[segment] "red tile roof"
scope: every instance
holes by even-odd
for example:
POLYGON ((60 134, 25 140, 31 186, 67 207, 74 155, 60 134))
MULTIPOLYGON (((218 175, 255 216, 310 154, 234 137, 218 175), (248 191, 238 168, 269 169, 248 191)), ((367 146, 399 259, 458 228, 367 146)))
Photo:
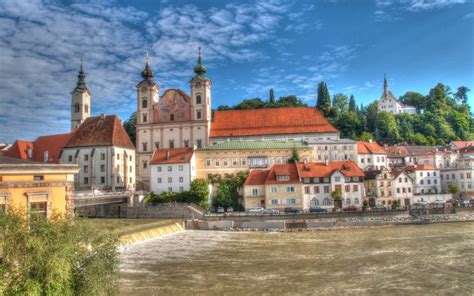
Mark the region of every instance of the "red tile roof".
POLYGON ((265 184, 285 184, 300 183, 298 172, 297 168, 295 164, 276 164, 278 165, 273 165, 265 181, 265 184), (277 176, 289 176, 289 180, 277 180, 277 176))
POLYGON ((452 141, 450 144, 454 146, 459 149, 460 148, 464 148, 470 146, 474 146, 474 141, 452 141))
POLYGON ((251 171, 244 184, 245 185, 264 185, 267 177, 270 172, 270 170, 255 170, 251 171))
POLYGON ((192 157, 193 153, 193 148, 172 148, 170 149, 159 149, 155 150, 151 160, 150 164, 162 164, 183 163, 189 163, 192 157))
POLYGON ((308 164, 300 163, 297 164, 298 170, 300 177, 304 178, 325 177, 329 177, 337 170, 341 172, 344 176, 349 177, 364 177, 365 175, 363 170, 359 168, 355 162, 351 161, 339 161, 337 162, 329 162, 326 166, 326 163, 306 163, 308 164))
POLYGON ((30 160, 40 162, 46 162, 44 157, 47 150, 48 154, 48 163, 59 163, 59 157, 62 149, 68 140, 69 141, 74 134, 76 130, 74 130, 71 132, 66 134, 48 135, 38 137, 34 142, 17 140, 8 151, 5 152, 4 155, 10 157, 26 160, 30 160), (32 155, 31 159, 28 157, 28 149, 31 149, 32 155))
POLYGON ((405 167, 405 169, 403 170, 409 171, 430 170, 436 170, 436 168, 430 165, 424 164, 420 164, 422 165, 412 165, 405 167))
POLYGON ((71 139, 66 143, 65 148, 80 147, 103 146, 114 146, 129 149, 135 149, 135 148, 128 135, 123 127, 119 118, 115 115, 100 115, 102 116, 91 117, 87 118, 79 127, 77 131, 71 139))
POLYGON ((358 154, 386 154, 387 152, 384 148, 374 141, 370 142, 358 141, 357 144, 357 150, 358 154))
POLYGON ((293 108, 275 108, 248 110, 238 110, 216 111, 211 126, 210 137, 231 137, 260 135, 284 134, 301 133, 309 133, 338 132, 316 108, 312 107, 295 107, 293 108))

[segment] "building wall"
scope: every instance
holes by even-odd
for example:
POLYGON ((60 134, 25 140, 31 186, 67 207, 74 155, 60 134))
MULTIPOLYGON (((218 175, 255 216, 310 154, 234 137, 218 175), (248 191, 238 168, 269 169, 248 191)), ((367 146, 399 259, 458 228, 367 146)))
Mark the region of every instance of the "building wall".
POLYGON ((251 208, 264 207, 265 207, 265 185, 244 185, 243 193, 244 199, 244 208, 247 210, 251 208), (253 194, 253 190, 257 190, 257 195, 253 194))
POLYGON ((213 144, 230 141, 295 141, 316 142, 320 140, 335 140, 339 139, 339 132, 317 133, 293 134, 273 135, 244 136, 238 137, 210 137, 210 143, 213 144))
MULTIPOLYGON (((261 169, 270 168, 274 164, 282 164, 287 163, 288 159, 292 157, 293 149, 284 149, 276 150, 273 149, 269 150, 195 150, 196 160, 196 170, 197 178, 207 179, 209 174, 218 174, 223 176, 226 174, 235 174, 242 171, 248 172, 252 169, 261 169), (257 167, 251 165, 251 158, 261 158, 265 160, 265 165, 257 167), (224 164, 227 159, 227 165, 224 164)), ((301 160, 313 161, 313 149, 309 148, 298 149, 301 160)))
POLYGON ((387 155, 388 154, 358 154, 358 159, 357 163, 360 168, 364 170, 366 170, 372 167, 372 168, 376 169, 380 169, 383 167, 388 167, 387 162, 388 164, 387 155))
POLYGON ((195 160, 194 155, 189 163, 165 164, 154 164, 150 166, 151 171, 150 188, 155 194, 159 194, 165 192, 178 192, 190 190, 191 182, 196 178, 195 169, 195 160))
POLYGON ((412 178, 414 178, 415 182, 415 186, 414 193, 417 194, 440 193, 441 193, 441 187, 440 174, 438 170, 418 170, 411 174, 412 178))
POLYGON ((352 160, 356 162, 358 161, 357 154, 357 144, 354 140, 353 143, 348 142, 332 143, 317 142, 315 143, 308 143, 309 146, 313 147, 314 151, 314 155, 315 161, 321 162, 326 160, 333 161, 352 160))
POLYGON ((383 205, 388 206, 392 205, 395 190, 394 186, 394 182, 393 175, 387 170, 382 170, 381 173, 376 175, 374 179, 366 179, 364 182, 367 198, 375 198, 376 204, 379 205, 383 205))
POLYGON ((48 173, 38 170, 38 173, 28 173, 0 174, 0 209, 5 209, 8 211, 18 211, 26 216, 30 211, 30 202, 47 202, 47 215, 56 214, 63 214, 72 213, 73 207, 69 201, 72 197, 72 191, 74 187, 74 175, 71 173, 48 173), (35 180, 35 176, 42 176, 44 180, 35 180))
POLYGON ((452 182, 458 185, 459 192, 454 196, 459 197, 466 199, 472 199, 474 196, 474 167, 472 163, 467 163, 466 166, 462 165, 455 167, 445 168, 441 170, 441 185, 442 192, 449 192, 449 186, 452 182))
POLYGON ((78 190, 98 189, 109 189, 114 190, 121 189, 134 190, 136 179, 135 150, 118 147, 104 146, 96 147, 64 148, 61 156, 60 163, 67 164, 78 164, 80 168, 79 174, 76 175, 75 183, 78 190), (95 149, 93 156, 92 153, 93 149, 95 149))
POLYGON ((393 189, 394 195, 394 199, 398 200, 401 207, 402 206, 408 206, 413 202, 414 184, 412 179, 405 173, 401 173, 400 175, 395 178, 393 183, 394 191, 393 189))

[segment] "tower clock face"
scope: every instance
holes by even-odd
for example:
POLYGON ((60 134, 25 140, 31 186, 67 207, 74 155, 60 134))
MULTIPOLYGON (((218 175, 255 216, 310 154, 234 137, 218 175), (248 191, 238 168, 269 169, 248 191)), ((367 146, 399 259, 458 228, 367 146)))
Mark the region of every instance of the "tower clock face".
POLYGON ((201 82, 196 82, 196 87, 201 87, 201 82))

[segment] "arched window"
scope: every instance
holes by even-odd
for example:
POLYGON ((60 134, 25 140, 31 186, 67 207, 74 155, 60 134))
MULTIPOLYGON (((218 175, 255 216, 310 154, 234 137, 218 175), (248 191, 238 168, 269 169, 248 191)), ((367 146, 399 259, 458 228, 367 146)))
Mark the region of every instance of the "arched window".
POLYGON ((89 107, 86 103, 85 106, 85 113, 89 113, 89 107))
POLYGON ((330 205, 331 205, 331 202, 329 198, 327 197, 326 196, 323 200, 323 205, 327 205, 325 206, 330 205))
POLYGON ((196 104, 201 104, 201 95, 197 95, 196 98, 196 104))
POLYGON ((350 205, 351 203, 350 199, 348 197, 345 201, 346 206, 347 205, 350 205))
POLYGON ((170 114, 170 121, 174 121, 174 114, 170 114))
POLYGON ((354 204, 357 205, 359 205, 359 199, 357 198, 354 199, 354 204))
POLYGON ((142 108, 147 108, 147 100, 145 99, 143 99, 142 104, 142 108))
POLYGON ((74 111, 75 109, 76 114, 78 112, 80 112, 80 106, 77 102, 75 105, 74 111))
POLYGON ((174 140, 169 140, 169 148, 174 148, 174 140))
POLYGON ((310 207, 315 207, 319 206, 319 200, 316 198, 312 198, 310 203, 310 207))

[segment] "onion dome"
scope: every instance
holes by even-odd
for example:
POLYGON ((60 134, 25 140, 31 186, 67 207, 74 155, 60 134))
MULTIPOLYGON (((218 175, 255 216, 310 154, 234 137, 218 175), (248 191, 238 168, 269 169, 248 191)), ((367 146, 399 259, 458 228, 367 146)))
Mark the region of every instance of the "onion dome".
POLYGON ((199 47, 198 61, 194 68, 194 71, 196 74, 194 78, 199 78, 203 80, 209 80, 205 75, 206 71, 207 73, 207 69, 206 67, 202 62, 201 51, 201 47, 199 47))

